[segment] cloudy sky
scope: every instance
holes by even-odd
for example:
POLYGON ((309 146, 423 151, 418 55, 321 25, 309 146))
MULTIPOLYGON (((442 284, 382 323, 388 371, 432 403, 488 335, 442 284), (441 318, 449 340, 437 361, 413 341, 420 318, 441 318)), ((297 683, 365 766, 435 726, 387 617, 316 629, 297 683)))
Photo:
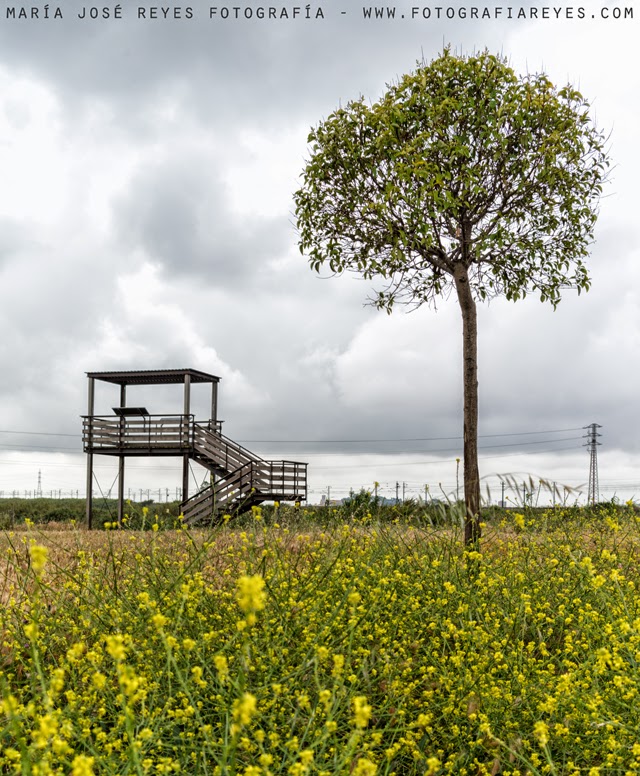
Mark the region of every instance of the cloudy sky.
MULTIPOLYGON (((370 286, 357 278, 319 279, 298 252, 292 198, 307 156, 307 132, 340 104, 362 95, 374 101, 389 83, 448 44, 463 54, 484 48, 504 54, 520 73, 544 70, 557 83, 573 82, 591 100, 597 124, 608 132, 615 167, 603 201, 591 258, 592 289, 586 296, 567 292, 557 312, 533 298, 514 304, 498 299, 479 308, 481 474, 497 499, 497 474, 543 478, 571 486, 583 486, 589 473, 583 426, 602 424, 599 466, 602 498, 640 496, 640 416, 638 410, 640 335, 640 222, 636 211, 640 161, 637 140, 640 55, 637 18, 624 18, 624 4, 520 5, 489 7, 491 19, 469 19, 472 4, 437 5, 398 3, 395 19, 367 20, 355 0, 326 0, 293 18, 293 4, 272 4, 281 19, 257 18, 257 0, 234 6, 206 4, 156 7, 127 1, 90 19, 91 7, 63 0, 56 6, 20 6, 6 0, 0 16, 0 494, 35 489, 40 470, 43 491, 84 492, 85 468, 80 439, 80 416, 86 408, 86 370, 194 367, 220 376, 220 412, 227 434, 266 457, 309 461, 312 502, 331 487, 332 498, 378 481, 384 495, 395 495, 395 482, 405 483, 405 494, 453 492, 462 433, 461 319, 454 297, 433 308, 388 316, 363 305, 370 286)), ((128 465, 126 488, 174 490, 180 481, 180 463, 157 459, 128 465)), ((130 394, 154 412, 180 411, 181 396, 151 389, 130 394)), ((110 458, 99 461, 100 487, 107 493, 116 475, 110 458)), ((118 401, 116 387, 98 386, 98 407, 105 412, 118 401)), ((207 394, 194 389, 197 410, 206 419, 207 394)))

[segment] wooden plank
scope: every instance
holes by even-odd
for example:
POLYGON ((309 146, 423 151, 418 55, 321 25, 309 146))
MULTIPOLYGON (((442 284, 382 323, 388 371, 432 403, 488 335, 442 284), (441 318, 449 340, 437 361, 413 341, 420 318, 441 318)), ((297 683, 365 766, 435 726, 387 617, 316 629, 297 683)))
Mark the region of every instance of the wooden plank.
POLYGON ((119 429, 117 427, 101 424, 85 428, 84 431, 86 433, 119 433, 119 429))
POLYGON ((211 501, 213 500, 213 494, 210 492, 205 492, 197 496, 199 497, 192 497, 188 502, 190 510, 193 508, 211 501))
POLYGON ((205 448, 204 449, 200 448, 196 444, 196 449, 203 453, 207 457, 223 466, 223 467, 229 471, 233 471, 238 468, 251 463, 251 461, 237 456, 233 454, 233 451, 225 451, 213 450, 205 448))
POLYGON ((196 446, 204 451, 208 454, 221 458, 239 460, 243 461, 243 463, 249 463, 252 461, 231 448, 220 448, 205 444, 200 444, 196 441, 196 446))
MULTIPOLYGON (((135 438, 155 438, 159 439, 168 438, 181 438, 188 439, 188 435, 182 432, 178 429, 164 430, 162 433, 156 430, 138 429, 127 429, 122 431, 118 429, 104 428, 99 428, 92 431, 91 436, 106 436, 114 438, 126 438, 130 437, 135 438)), ((90 436, 87 432, 84 436, 90 436)))

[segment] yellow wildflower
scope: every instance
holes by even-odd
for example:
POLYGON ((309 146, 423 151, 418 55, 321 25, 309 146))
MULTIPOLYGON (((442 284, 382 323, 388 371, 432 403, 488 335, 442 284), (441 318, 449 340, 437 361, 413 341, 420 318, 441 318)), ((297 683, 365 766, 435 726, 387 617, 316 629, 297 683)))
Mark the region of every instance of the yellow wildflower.
POLYGON ((124 644, 124 636, 121 634, 106 636, 106 643, 107 651, 112 658, 116 660, 121 660, 125 658, 126 648, 124 644))
POLYGON ((241 725, 248 725, 255 714, 257 710, 257 700, 255 696, 250 693, 244 693, 241 699, 237 699, 233 702, 232 711, 233 718, 235 722, 241 725))
POLYGON ((159 630, 168 623, 168 618, 164 615, 160 613, 157 613, 150 618, 155 628, 159 630))
POLYGON ((433 776, 433 774, 436 774, 441 765, 440 759, 432 756, 432 757, 427 758, 426 765, 427 765, 427 769, 424 776, 433 776))
POLYGON ((77 662, 84 653, 86 648, 84 642, 77 642, 70 647, 67 651, 67 658, 69 662, 73 663, 77 662))
POLYGON ((82 755, 77 755, 72 762, 71 776, 94 776, 93 766, 95 761, 94 757, 82 755))
POLYGON ((246 613, 251 613, 264 609, 266 598, 266 594, 264 590, 265 584, 264 580, 260 575, 248 576, 244 575, 239 578, 237 584, 238 589, 236 599, 242 611, 246 613))
POLYGON ((352 772, 352 776, 375 776, 377 770, 377 766, 370 760, 366 758, 360 758, 357 762, 355 767, 352 772))
POLYGON ((46 547, 32 543, 29 547, 29 553, 33 570, 39 575, 43 570, 46 564, 49 550, 46 547))
POLYGON ((542 747, 546 746, 548 742, 549 738, 548 733, 548 727, 544 721, 537 721, 534 725, 534 731, 533 729, 534 736, 540 745, 542 747))
POLYGON ((371 706, 367 704, 367 700, 365 696, 357 696, 353 698, 354 716, 354 720, 356 727, 361 729, 367 726, 371 715, 371 706))
POLYGON ((218 676, 221 682, 226 681, 229 671, 228 666, 228 662, 226 657, 222 655, 214 655, 214 664, 218 673, 218 676))
POLYGON ((34 745, 38 748, 46 748, 49 739, 57 733, 58 729, 58 723, 52 714, 46 714, 39 719, 38 729, 33 732, 34 745))
POLYGON ((314 753, 312 749, 306 749, 301 751, 299 755, 301 763, 306 766, 310 765, 314 758, 314 753))
POLYGON ((95 672, 92 677, 92 682, 96 689, 100 690, 105 686, 106 682, 106 676, 100 672, 95 672))
POLYGON ((25 634, 30 641, 34 641, 37 637, 38 633, 38 627, 36 623, 28 623, 24 628, 25 634))

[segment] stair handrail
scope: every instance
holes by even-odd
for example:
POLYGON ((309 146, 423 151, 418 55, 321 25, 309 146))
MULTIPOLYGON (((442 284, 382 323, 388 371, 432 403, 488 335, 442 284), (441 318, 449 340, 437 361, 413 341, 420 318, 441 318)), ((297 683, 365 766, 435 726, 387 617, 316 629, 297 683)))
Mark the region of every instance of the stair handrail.
MULTIPOLYGON (((233 440, 232 440, 221 433, 212 431, 206 422, 194 422, 193 443, 193 447, 203 454, 207 455, 207 449, 197 440, 197 433, 199 432, 203 440, 211 444, 225 454, 225 458, 228 462, 229 455, 229 451, 233 452, 237 458, 247 463, 251 461, 260 462, 264 460, 259 456, 233 440)), ((235 471, 236 466, 230 471, 235 471)))

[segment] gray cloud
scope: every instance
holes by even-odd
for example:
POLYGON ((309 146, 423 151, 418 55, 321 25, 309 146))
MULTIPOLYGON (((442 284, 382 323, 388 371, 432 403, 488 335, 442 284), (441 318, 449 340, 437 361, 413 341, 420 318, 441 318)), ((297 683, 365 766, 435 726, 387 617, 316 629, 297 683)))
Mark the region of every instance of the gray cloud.
POLYGON ((22 224, 14 219, 0 217, 0 271, 5 262, 9 262, 21 248, 28 239, 22 224))
POLYGON ((142 248, 152 261, 160 263, 170 276, 185 274, 204 278, 218 286, 239 288, 240 283, 245 289, 260 282, 267 263, 280 255, 290 243, 289 224, 283 219, 243 219, 229 212, 224 185, 217 177, 215 168, 192 156, 143 168, 134 178, 126 192, 115 207, 115 228, 122 245, 129 249, 142 248))

